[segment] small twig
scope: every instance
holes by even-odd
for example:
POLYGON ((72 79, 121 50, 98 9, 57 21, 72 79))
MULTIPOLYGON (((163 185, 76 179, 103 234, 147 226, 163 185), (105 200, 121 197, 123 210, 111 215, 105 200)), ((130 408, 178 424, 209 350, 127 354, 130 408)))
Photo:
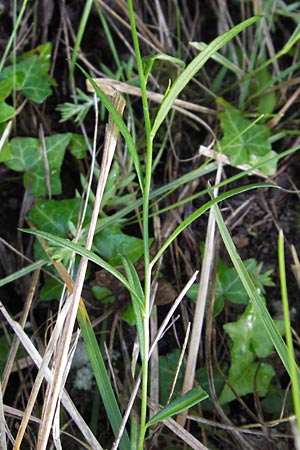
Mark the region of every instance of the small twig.
POLYGON ((41 150, 43 161, 44 167, 45 181, 48 193, 49 198, 51 199, 52 194, 51 185, 50 170, 47 152, 46 144, 43 127, 40 124, 39 131, 39 138, 41 146, 41 150))
MULTIPOLYGON (((112 95, 113 91, 114 90, 131 95, 141 97, 142 95, 140 87, 133 86, 127 83, 112 79, 108 78, 95 78, 94 81, 101 89, 106 95, 112 95)), ((206 114, 216 114, 216 111, 212 109, 204 107, 200 105, 179 99, 174 100, 174 106, 189 110, 200 112, 206 114)), ((160 103, 164 100, 164 95, 162 94, 147 90, 147 98, 155 102, 160 103)), ((91 92, 95 92, 90 82, 87 79, 87 89, 91 92)))

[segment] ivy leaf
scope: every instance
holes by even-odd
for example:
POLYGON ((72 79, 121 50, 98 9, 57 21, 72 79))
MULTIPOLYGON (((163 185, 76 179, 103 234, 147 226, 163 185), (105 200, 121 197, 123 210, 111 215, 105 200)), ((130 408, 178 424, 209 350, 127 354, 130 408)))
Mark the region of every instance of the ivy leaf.
POLYGON ((51 93, 50 86, 54 85, 55 81, 48 74, 50 68, 52 44, 47 42, 30 51, 25 53, 19 57, 16 64, 7 67, 0 73, 0 100, 3 100, 9 96, 14 85, 16 90, 21 90, 24 96, 37 103, 42 103, 51 93))
MULTIPOLYGON (((73 198, 64 200, 56 200, 38 199, 35 205, 28 215, 30 221, 39 229, 61 237, 70 237, 72 224, 77 225, 79 213, 81 206, 81 198, 73 198)), ((50 300, 61 297, 62 285, 50 276, 46 276, 44 285, 41 291, 40 296, 42 300, 50 300)), ((63 260, 67 265, 70 259, 71 254, 70 250, 58 247, 56 248, 51 248, 52 255, 58 259, 63 260)), ((36 260, 43 259, 49 259, 36 238, 34 245, 34 252, 36 260)), ((88 223, 91 217, 91 211, 89 207, 87 210, 84 226, 88 223)), ((57 275, 56 270, 51 266, 47 269, 57 275)))
POLYGON ((70 150, 73 155, 74 156, 78 159, 82 159, 86 157, 87 151, 87 146, 85 140, 85 139, 82 135, 73 133, 72 136, 70 143, 70 150))
MULTIPOLYGON (((235 108, 223 99, 219 99, 219 103, 224 107, 225 111, 219 113, 220 124, 224 135, 220 142, 221 151, 230 158, 231 163, 235 166, 245 164, 253 165, 268 159, 277 154, 273 151, 269 140, 270 136, 270 132, 269 128, 263 125, 256 124, 244 118, 240 111, 235 108)), ((273 162, 269 162, 259 167, 266 175, 273 175, 276 170, 276 158, 273 162)))
MULTIPOLYGON (((28 215, 31 222, 39 229, 44 231, 61 237, 65 237, 69 236, 70 231, 70 223, 77 224, 81 203, 81 198, 71 198, 73 199, 59 200, 54 200, 38 199, 35 205, 28 215)), ((89 221, 92 213, 88 207, 85 223, 89 221)))
MULTIPOLYGON (((176 373, 181 352, 180 349, 174 349, 166 355, 159 356, 159 383, 160 399, 160 403, 166 404, 171 391, 172 386, 174 378, 174 374, 176 373)), ((185 364, 184 361, 180 368, 177 381, 174 392, 175 396, 178 395, 179 397, 184 376, 185 364)))
POLYGON ((125 255, 133 263, 137 261, 144 253, 144 247, 143 240, 126 234, 116 225, 114 225, 101 231, 95 235, 93 245, 93 250, 97 252, 101 256, 112 264, 113 266, 122 265, 123 263, 121 255, 125 255))
POLYGON ((15 109, 11 106, 9 105, 5 102, 1 102, 0 105, 0 123, 3 122, 4 122, 14 117, 15 113, 15 109))
MULTIPOLYGON (((45 164, 44 157, 39 140, 35 138, 13 138, 10 143, 11 151, 13 158, 5 163, 8 167, 16 171, 24 171, 24 185, 29 188, 32 195, 42 196, 48 194, 47 184, 45 178, 45 164)), ((70 141, 71 137, 71 133, 59 134, 51 136, 45 138, 47 162, 49 169, 49 175, 52 195, 57 195, 61 193, 61 188, 60 171, 66 148, 70 141)))
POLYGON ((0 76, 0 101, 3 102, 10 94, 13 86, 13 82, 12 78, 2 78, 2 73, 0 76))
POLYGON ((18 58, 18 62, 25 60, 33 56, 37 56, 40 63, 40 67, 42 72, 45 74, 50 71, 51 61, 52 46, 51 42, 45 42, 37 47, 24 53, 18 58))
MULTIPOLYGON (((228 300, 237 304, 248 304, 249 298, 235 268, 229 268, 222 262, 218 264, 218 273, 216 289, 216 299, 222 296, 224 300, 228 300)), ((253 258, 244 261, 245 266, 256 287, 259 291, 264 292, 264 286, 274 286, 274 284, 270 277, 272 271, 266 271, 265 273, 261 273, 262 265, 257 263, 257 261, 253 258)))
POLYGON ((44 73, 42 64, 37 56, 33 56, 29 58, 18 64, 18 70, 26 74, 21 89, 23 95, 29 99, 38 103, 42 103, 51 93, 50 87, 52 80, 48 75, 44 73))
MULTIPOLYGON (((253 305, 249 304, 245 311, 238 321, 224 325, 225 330, 232 340, 232 344, 230 349, 231 359, 231 364, 228 375, 228 381, 238 395, 243 396, 256 391, 261 398, 266 395, 271 381, 275 374, 274 368, 266 363, 260 363, 255 361, 256 357, 267 357, 273 350, 273 346, 265 329, 262 325, 261 320, 253 305)), ((219 398, 220 404, 225 404, 235 399, 235 395, 227 384, 225 385, 219 398)))

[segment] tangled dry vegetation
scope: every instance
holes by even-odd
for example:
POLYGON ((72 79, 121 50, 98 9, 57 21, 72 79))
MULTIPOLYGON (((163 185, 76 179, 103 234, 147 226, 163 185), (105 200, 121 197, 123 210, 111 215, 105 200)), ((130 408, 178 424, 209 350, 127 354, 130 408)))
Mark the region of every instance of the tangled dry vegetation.
POLYGON ((300 266, 299 261, 299 40, 300 2, 279 1, 163 0, 133 2, 134 18, 126 1, 17 0, 0 4, 1 66, 0 81, 1 107, 1 138, 0 297, 1 303, 0 354, 1 392, 0 449, 103 449, 221 449, 300 449, 300 440, 295 417, 297 405, 293 402, 289 366, 298 380, 300 266), (295 349, 295 363, 289 363, 281 336, 288 334, 283 321, 280 280, 289 295, 290 331, 295 349), (184 68, 222 34, 227 43, 218 47, 195 73, 184 68), (279 230, 283 230, 285 244, 286 284, 278 269, 279 230), (239 23, 256 15, 263 15, 231 36, 226 33, 239 23), (165 114, 166 91, 173 95, 176 77, 178 91, 165 114), (135 23, 143 67, 131 34, 135 23), (236 254, 245 261, 246 281, 242 279, 243 269, 236 254), (181 397, 193 388, 193 397, 181 397), (14 76, 10 91, 7 83, 14 76), (87 81, 84 70, 93 78, 87 81))

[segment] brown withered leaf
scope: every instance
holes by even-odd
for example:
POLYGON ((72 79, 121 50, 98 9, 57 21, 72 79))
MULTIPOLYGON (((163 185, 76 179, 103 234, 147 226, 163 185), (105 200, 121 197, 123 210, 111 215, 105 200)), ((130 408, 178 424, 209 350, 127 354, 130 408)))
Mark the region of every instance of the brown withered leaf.
MULTIPOLYGON (((96 272, 95 275, 95 279, 91 283, 92 286, 97 286, 104 287, 110 290, 117 300, 121 302, 126 302, 126 303, 130 301, 130 295, 126 288, 125 289, 121 282, 108 272, 103 269, 96 272)), ((163 305, 171 303, 176 299, 177 295, 176 291, 170 282, 164 279, 158 279, 158 284, 155 303, 158 305, 163 305)), ((141 283, 143 280, 143 267, 138 267, 141 265, 137 265, 137 270, 141 283)), ((117 267, 115 268, 125 276, 125 271, 123 267, 117 267)))

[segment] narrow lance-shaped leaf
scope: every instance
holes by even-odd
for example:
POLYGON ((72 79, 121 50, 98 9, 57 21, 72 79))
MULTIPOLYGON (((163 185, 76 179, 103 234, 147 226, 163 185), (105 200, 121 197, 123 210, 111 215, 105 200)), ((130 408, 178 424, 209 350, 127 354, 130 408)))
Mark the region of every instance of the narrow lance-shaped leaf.
MULTIPOLYGON (((253 282, 238 253, 218 207, 216 203, 213 206, 217 224, 224 243, 234 266, 238 273, 246 291, 250 299, 253 303, 262 320, 262 323, 266 330, 282 362, 291 377, 291 368, 288 356, 288 349, 280 334, 279 330, 257 291, 253 282)), ((300 378, 300 372, 298 367, 295 362, 293 362, 294 368, 299 380, 300 378)), ((213 192, 210 188, 210 194, 213 198, 213 192)))
POLYGON ((93 87, 96 93, 105 107, 111 115, 112 118, 125 140, 134 163, 138 178, 141 190, 143 191, 143 187, 144 185, 142 172, 138 154, 132 137, 128 130, 126 125, 118 111, 114 107, 109 99, 94 81, 90 76, 81 66, 77 65, 79 68, 89 81, 93 87))
MULTIPOLYGON (((122 419, 118 403, 115 397, 99 346, 99 345, 85 308, 82 302, 79 307, 77 315, 83 337, 90 360, 96 380, 99 391, 111 425, 115 435, 117 435, 122 419)), ((130 448, 130 442, 126 430, 120 442, 120 450, 126 450, 130 448)))
POLYGON ((153 138, 169 112, 175 100, 190 81, 209 59, 213 55, 243 30, 256 22, 259 18, 259 16, 254 16, 254 17, 247 19, 215 39, 198 55, 196 56, 181 74, 177 78, 164 99, 155 119, 151 132, 153 138))
POLYGON ((144 293, 136 270, 132 262, 127 258, 123 256, 122 259, 123 265, 125 269, 129 283, 137 294, 137 296, 131 296, 132 300, 132 305, 134 313, 136 324, 138 338, 141 354, 142 359, 144 359, 143 347, 144 337, 144 333, 142 315, 143 317, 145 307, 144 303, 144 293))
POLYGON ((116 269, 100 257, 94 253, 75 243, 63 238, 38 230, 34 230, 22 229, 21 231, 40 237, 57 245, 66 249, 73 251, 78 254, 87 258, 91 261, 103 268, 116 277, 129 291, 133 295, 139 300, 137 293, 133 290, 131 286, 123 275, 116 269))
POLYGON ((181 397, 173 401, 168 405, 163 408, 148 421, 146 425, 148 427, 169 418, 174 415, 182 412, 190 408, 196 404, 206 399, 208 395, 202 388, 196 387, 189 391, 181 397))

